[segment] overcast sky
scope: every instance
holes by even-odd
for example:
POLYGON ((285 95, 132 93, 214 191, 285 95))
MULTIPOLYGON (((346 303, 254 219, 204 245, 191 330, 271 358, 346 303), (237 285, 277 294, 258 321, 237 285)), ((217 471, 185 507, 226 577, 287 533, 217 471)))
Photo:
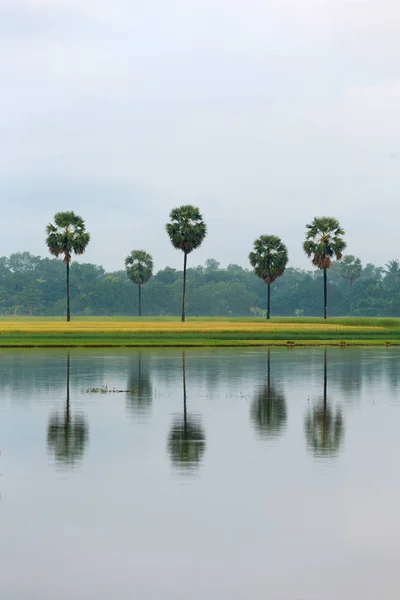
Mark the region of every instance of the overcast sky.
POLYGON ((336 216, 346 231, 349 252, 380 265, 400 256, 400 4, 393 0, 0 0, 0 181, 1 217, 0 256, 23 250, 46 256, 44 227, 56 211, 73 210, 84 218, 93 238, 83 259, 111 270, 121 268, 129 250, 143 248, 153 255, 156 268, 182 265, 182 253, 172 248, 164 228, 171 208, 184 203, 198 204, 208 225, 208 235, 201 248, 191 255, 189 264, 199 264, 213 256, 224 265, 232 262, 248 266, 247 256, 258 234, 279 234, 288 246, 291 266, 309 267, 301 249, 306 224, 315 216, 336 216))

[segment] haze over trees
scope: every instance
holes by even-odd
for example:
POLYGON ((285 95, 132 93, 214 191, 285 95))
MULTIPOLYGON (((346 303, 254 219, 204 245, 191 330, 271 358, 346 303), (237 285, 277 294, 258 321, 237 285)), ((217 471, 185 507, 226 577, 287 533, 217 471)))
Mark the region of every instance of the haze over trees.
POLYGON ((184 322, 186 315, 186 294, 187 272, 187 258, 188 254, 201 245, 207 233, 207 228, 202 216, 198 208, 191 205, 183 205, 170 211, 170 222, 166 224, 166 229, 173 247, 182 250, 184 254, 183 281, 181 322, 184 322))
POLYGON ((138 285, 138 313, 140 317, 142 313, 141 294, 141 286, 147 283, 152 276, 153 272, 153 260, 149 253, 148 253, 143 250, 134 250, 125 258, 125 266, 128 277, 134 283, 138 285))
MULTIPOLYGON (((216 259, 210 258, 202 265, 187 268, 187 316, 243 316, 266 317, 266 292, 264 282, 250 270, 234 263, 222 268, 216 259)), ((0 257, 0 315, 62 316, 66 314, 65 291, 65 266, 62 261, 49 257, 44 258, 25 252, 12 254, 8 257, 0 257)), ((349 283, 341 277, 341 263, 333 262, 329 272, 328 290, 330 302, 330 316, 400 316, 400 283, 387 275, 383 267, 369 263, 362 267, 361 275, 352 285, 351 313, 349 310, 349 283)), ((107 272, 101 266, 73 261, 71 265, 71 304, 76 316, 105 315, 138 315, 138 296, 132 293, 132 284, 125 270, 107 272)), ((323 299, 323 272, 319 269, 309 270, 287 267, 283 276, 275 280, 271 287, 276 316, 320 316, 323 299)), ((142 289, 142 316, 181 315, 183 271, 167 267, 158 271, 142 289)))
POLYGON ((48 223, 46 230, 47 234, 46 243, 51 254, 57 257, 63 254, 66 267, 67 308, 67 321, 70 321, 70 265, 72 258, 72 254, 81 255, 83 254, 90 240, 90 234, 86 232, 84 220, 72 211, 59 212, 54 215, 54 223, 48 223))

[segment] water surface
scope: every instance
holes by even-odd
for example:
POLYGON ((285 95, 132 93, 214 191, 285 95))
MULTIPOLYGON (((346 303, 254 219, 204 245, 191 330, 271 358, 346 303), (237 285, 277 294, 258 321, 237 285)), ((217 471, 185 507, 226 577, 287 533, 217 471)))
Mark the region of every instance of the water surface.
POLYGON ((202 599, 368 599, 400 597, 397 560, 400 553, 400 481, 397 464, 400 453, 400 351, 395 348, 363 349, 283 349, 127 350, 2 350, 0 356, 0 590, 5 600, 202 599))

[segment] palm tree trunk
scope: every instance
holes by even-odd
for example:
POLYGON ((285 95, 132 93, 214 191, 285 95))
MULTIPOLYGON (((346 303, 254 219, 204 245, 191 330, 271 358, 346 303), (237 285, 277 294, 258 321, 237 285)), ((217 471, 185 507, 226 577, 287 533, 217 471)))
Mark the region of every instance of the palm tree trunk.
POLYGON ((270 282, 268 282, 267 285, 267 315, 266 317, 268 321, 270 318, 270 301, 271 295, 270 286, 270 282))
POLYGON ((139 282, 138 287, 138 295, 139 309, 138 307, 139 316, 141 316, 141 285, 139 282))
POLYGON ((327 319, 327 270, 328 269, 324 268, 324 319, 327 319))
POLYGON ((70 320, 70 265, 69 260, 67 260, 66 265, 67 285, 67 322, 71 321, 70 320))
POLYGON ((183 285, 182 306, 182 314, 181 321, 185 323, 186 311, 186 279, 187 259, 187 254, 188 253, 184 252, 184 274, 183 285))
POLYGON ((186 381, 186 358, 185 351, 183 351, 182 356, 182 364, 183 386, 184 408, 184 426, 185 434, 186 436, 187 426, 187 402, 186 381))

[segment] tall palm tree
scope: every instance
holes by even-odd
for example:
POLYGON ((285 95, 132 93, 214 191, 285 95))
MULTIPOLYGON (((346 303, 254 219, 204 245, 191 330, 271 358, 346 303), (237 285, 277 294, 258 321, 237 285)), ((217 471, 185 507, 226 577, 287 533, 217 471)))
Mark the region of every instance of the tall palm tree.
POLYGON ((70 265, 73 253, 79 256, 83 254, 90 240, 90 234, 86 232, 84 220, 73 212, 69 211, 56 213, 54 217, 54 224, 48 223, 46 230, 47 234, 46 243, 51 254, 57 257, 60 255, 64 255, 64 262, 66 266, 67 282, 67 321, 70 321, 70 265))
POLYGON ((72 419, 70 408, 70 354, 68 351, 67 358, 66 404, 64 414, 53 413, 49 421, 47 436, 47 442, 49 451, 54 453, 56 462, 66 466, 73 466, 78 460, 82 459, 88 440, 88 426, 85 418, 81 415, 77 414, 72 419))
POLYGON ((183 398, 183 419, 178 419, 174 422, 168 438, 168 449, 172 459, 174 466, 179 468, 184 472, 190 472, 197 467, 201 460, 205 450, 205 435, 203 429, 196 418, 187 414, 186 368, 186 358, 185 351, 183 351, 182 358, 183 398))
POLYGON ((254 243, 254 251, 249 254, 249 260, 251 265, 254 269, 255 274, 262 279, 267 285, 267 319, 270 319, 270 298, 271 294, 270 287, 273 282, 284 273, 288 260, 288 252, 286 246, 279 237, 271 235, 261 235, 254 243))
POLYGON ((342 262, 340 266, 340 272, 341 276, 344 280, 348 282, 349 286, 349 313, 351 313, 351 296, 353 283, 358 280, 361 275, 362 271, 362 264, 360 259, 352 255, 347 255, 343 257, 342 262))
POLYGON ((251 418, 255 426, 257 433, 260 437, 272 439, 278 436, 285 427, 287 419, 286 403, 284 395, 275 389, 271 383, 270 360, 270 350, 268 350, 267 363, 267 381, 265 387, 257 393, 251 407, 251 418))
POLYGON ((332 456, 338 453, 344 437, 344 421, 340 410, 338 409, 335 414, 332 409, 328 404, 327 387, 327 351, 325 348, 324 355, 324 372, 323 395, 322 399, 307 414, 305 420, 305 434, 308 446, 316 457, 321 457, 332 456))
POLYGON ((336 219, 332 217, 315 217, 312 223, 307 225, 306 240, 303 245, 303 249, 308 257, 312 257, 312 264, 318 268, 323 269, 324 277, 324 319, 327 319, 327 270, 332 266, 332 258, 336 256, 336 260, 341 260, 343 251, 346 247, 346 243, 342 237, 345 233, 336 219))
POLYGON ((197 207, 190 205, 183 205, 170 211, 170 223, 166 223, 166 229, 173 247, 182 250, 184 254, 184 272, 182 302, 182 314, 181 321, 184 322, 186 315, 186 281, 187 255, 200 246, 206 236, 207 228, 197 207))
POLYGON ((127 275, 132 282, 138 285, 138 307, 139 316, 141 316, 141 286, 149 281, 153 273, 153 261, 151 255, 143 250, 134 250, 125 258, 125 264, 127 275))

